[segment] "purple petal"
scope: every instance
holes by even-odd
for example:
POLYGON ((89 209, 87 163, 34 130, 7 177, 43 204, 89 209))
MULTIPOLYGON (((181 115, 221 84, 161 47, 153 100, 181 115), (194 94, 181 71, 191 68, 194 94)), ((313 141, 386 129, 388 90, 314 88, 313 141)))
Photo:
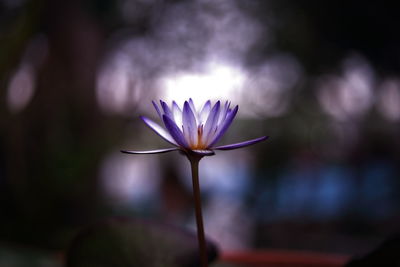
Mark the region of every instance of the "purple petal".
POLYGON ((121 150, 122 153, 131 154, 156 154, 169 152, 179 150, 179 148, 175 148, 177 147, 173 148, 159 149, 155 150, 139 151, 133 151, 121 150))
POLYGON ((178 144, 183 147, 188 148, 190 148, 189 147, 181 131, 176 124, 169 116, 165 115, 163 115, 163 120, 166 127, 168 131, 173 138, 176 142, 178 144))
POLYGON ((197 112, 193 101, 192 98, 189 98, 189 105, 192 110, 196 120, 196 124, 198 124, 199 120, 199 116, 198 112, 197 112))
POLYGON ((223 108, 221 108, 221 112, 218 120, 218 125, 221 125, 222 123, 226 118, 226 117, 230 110, 229 107, 230 107, 230 103, 227 101, 226 101, 223 108))
POLYGON ((199 118, 199 124, 205 123, 206 120, 211 109, 211 103, 209 99, 204 105, 200 113, 199 118))
POLYGON ((197 144, 197 135, 198 137, 197 130, 197 126, 195 117, 191 108, 188 102, 186 101, 185 100, 183 111, 183 131, 186 138, 189 142, 189 145, 193 146, 193 145, 197 144))
POLYGON ((215 133, 214 139, 210 142, 209 147, 211 147, 216 143, 217 143, 229 127, 231 124, 238 111, 238 106, 236 106, 233 110, 229 112, 229 110, 225 119, 219 127, 216 134, 215 133))
POLYGON ((140 118, 145 122, 147 126, 151 128, 157 134, 168 142, 176 146, 178 146, 178 145, 174 140, 174 139, 165 129, 155 122, 148 118, 147 117, 141 116, 140 118))
POLYGON ((159 114, 160 119, 162 119, 162 115, 160 110, 158 106, 155 102, 156 101, 152 101, 152 103, 157 112, 158 116, 159 114))
POLYGON ((212 149, 219 150, 229 150, 236 149, 247 146, 252 145, 265 140, 268 139, 268 136, 264 136, 259 138, 258 138, 242 142, 233 144, 220 146, 212 148, 212 149))
POLYGON ((192 99, 193 98, 189 98, 189 104, 193 111, 196 111, 194 103, 192 99))
POLYGON ((170 109, 166 103, 164 101, 160 100, 160 103, 165 115, 169 116, 172 120, 173 116, 173 115, 170 109))
POLYGON ((216 128, 219 114, 220 110, 220 101, 217 101, 217 102, 212 109, 208 117, 204 126, 202 138, 202 142, 203 144, 207 144, 208 143, 211 136, 213 135, 216 128))
POLYGON ((177 105, 175 101, 173 101, 172 108, 172 110, 173 118, 178 127, 181 127, 182 125, 182 111, 178 105, 177 105))

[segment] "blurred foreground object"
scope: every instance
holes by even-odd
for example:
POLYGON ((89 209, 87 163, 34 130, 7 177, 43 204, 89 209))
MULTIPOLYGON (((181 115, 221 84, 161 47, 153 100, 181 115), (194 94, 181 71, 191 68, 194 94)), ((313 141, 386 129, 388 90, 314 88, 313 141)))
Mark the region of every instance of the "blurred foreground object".
MULTIPOLYGON (((127 219, 115 219, 115 218, 92 226, 82 231, 73 241, 67 254, 67 267, 107 267, 111 266, 116 267, 154 267, 158 266, 173 267, 193 267, 200 266, 195 235, 168 225, 153 222, 127 219)), ((214 261, 217 257, 217 247, 209 241, 207 245, 208 251, 208 261, 214 261)))

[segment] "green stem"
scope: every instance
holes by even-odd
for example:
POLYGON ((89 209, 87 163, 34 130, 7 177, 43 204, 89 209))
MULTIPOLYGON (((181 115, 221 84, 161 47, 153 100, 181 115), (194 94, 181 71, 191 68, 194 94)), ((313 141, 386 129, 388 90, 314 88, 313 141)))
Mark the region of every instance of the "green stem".
POLYGON ((204 230, 202 213, 201 200, 200 190, 199 177, 199 173, 198 169, 199 165, 200 157, 189 157, 190 163, 191 163, 192 177, 193 190, 195 207, 195 211, 197 228, 197 232, 199 248, 201 267, 208 267, 208 260, 206 244, 204 230))

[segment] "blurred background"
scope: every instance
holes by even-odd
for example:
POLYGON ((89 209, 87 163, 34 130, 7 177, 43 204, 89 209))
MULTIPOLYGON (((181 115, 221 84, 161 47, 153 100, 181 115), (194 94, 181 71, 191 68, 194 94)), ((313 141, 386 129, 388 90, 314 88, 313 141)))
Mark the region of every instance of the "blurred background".
POLYGON ((200 170, 206 233, 225 251, 272 248, 316 251, 354 255, 365 253, 399 230, 400 216, 400 36, 397 32, 400 21, 396 8, 385 1, 225 0, 218 1, 204 0, 189 1, 169 0, 0 0, 0 266, 37 266, 59 266, 54 252, 63 251, 81 227, 108 217, 123 216, 169 222, 194 230, 194 218, 189 165, 186 159, 177 153, 141 156, 120 154, 119 149, 142 150, 169 147, 139 120, 139 115, 157 117, 150 101, 161 99, 181 103, 190 97, 200 106, 205 100, 229 100, 240 106, 237 118, 221 142, 226 144, 266 135, 271 136, 268 141, 245 149, 223 152, 202 161, 200 170))

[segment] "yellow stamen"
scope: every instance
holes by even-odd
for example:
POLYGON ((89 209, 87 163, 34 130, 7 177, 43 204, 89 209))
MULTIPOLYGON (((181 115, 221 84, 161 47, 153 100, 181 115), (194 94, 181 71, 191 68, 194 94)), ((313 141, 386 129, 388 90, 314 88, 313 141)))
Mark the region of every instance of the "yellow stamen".
POLYGON ((204 144, 202 142, 203 129, 203 125, 202 124, 198 126, 198 130, 197 131, 198 135, 197 144, 196 143, 193 147, 193 149, 204 149, 206 148, 204 144))

